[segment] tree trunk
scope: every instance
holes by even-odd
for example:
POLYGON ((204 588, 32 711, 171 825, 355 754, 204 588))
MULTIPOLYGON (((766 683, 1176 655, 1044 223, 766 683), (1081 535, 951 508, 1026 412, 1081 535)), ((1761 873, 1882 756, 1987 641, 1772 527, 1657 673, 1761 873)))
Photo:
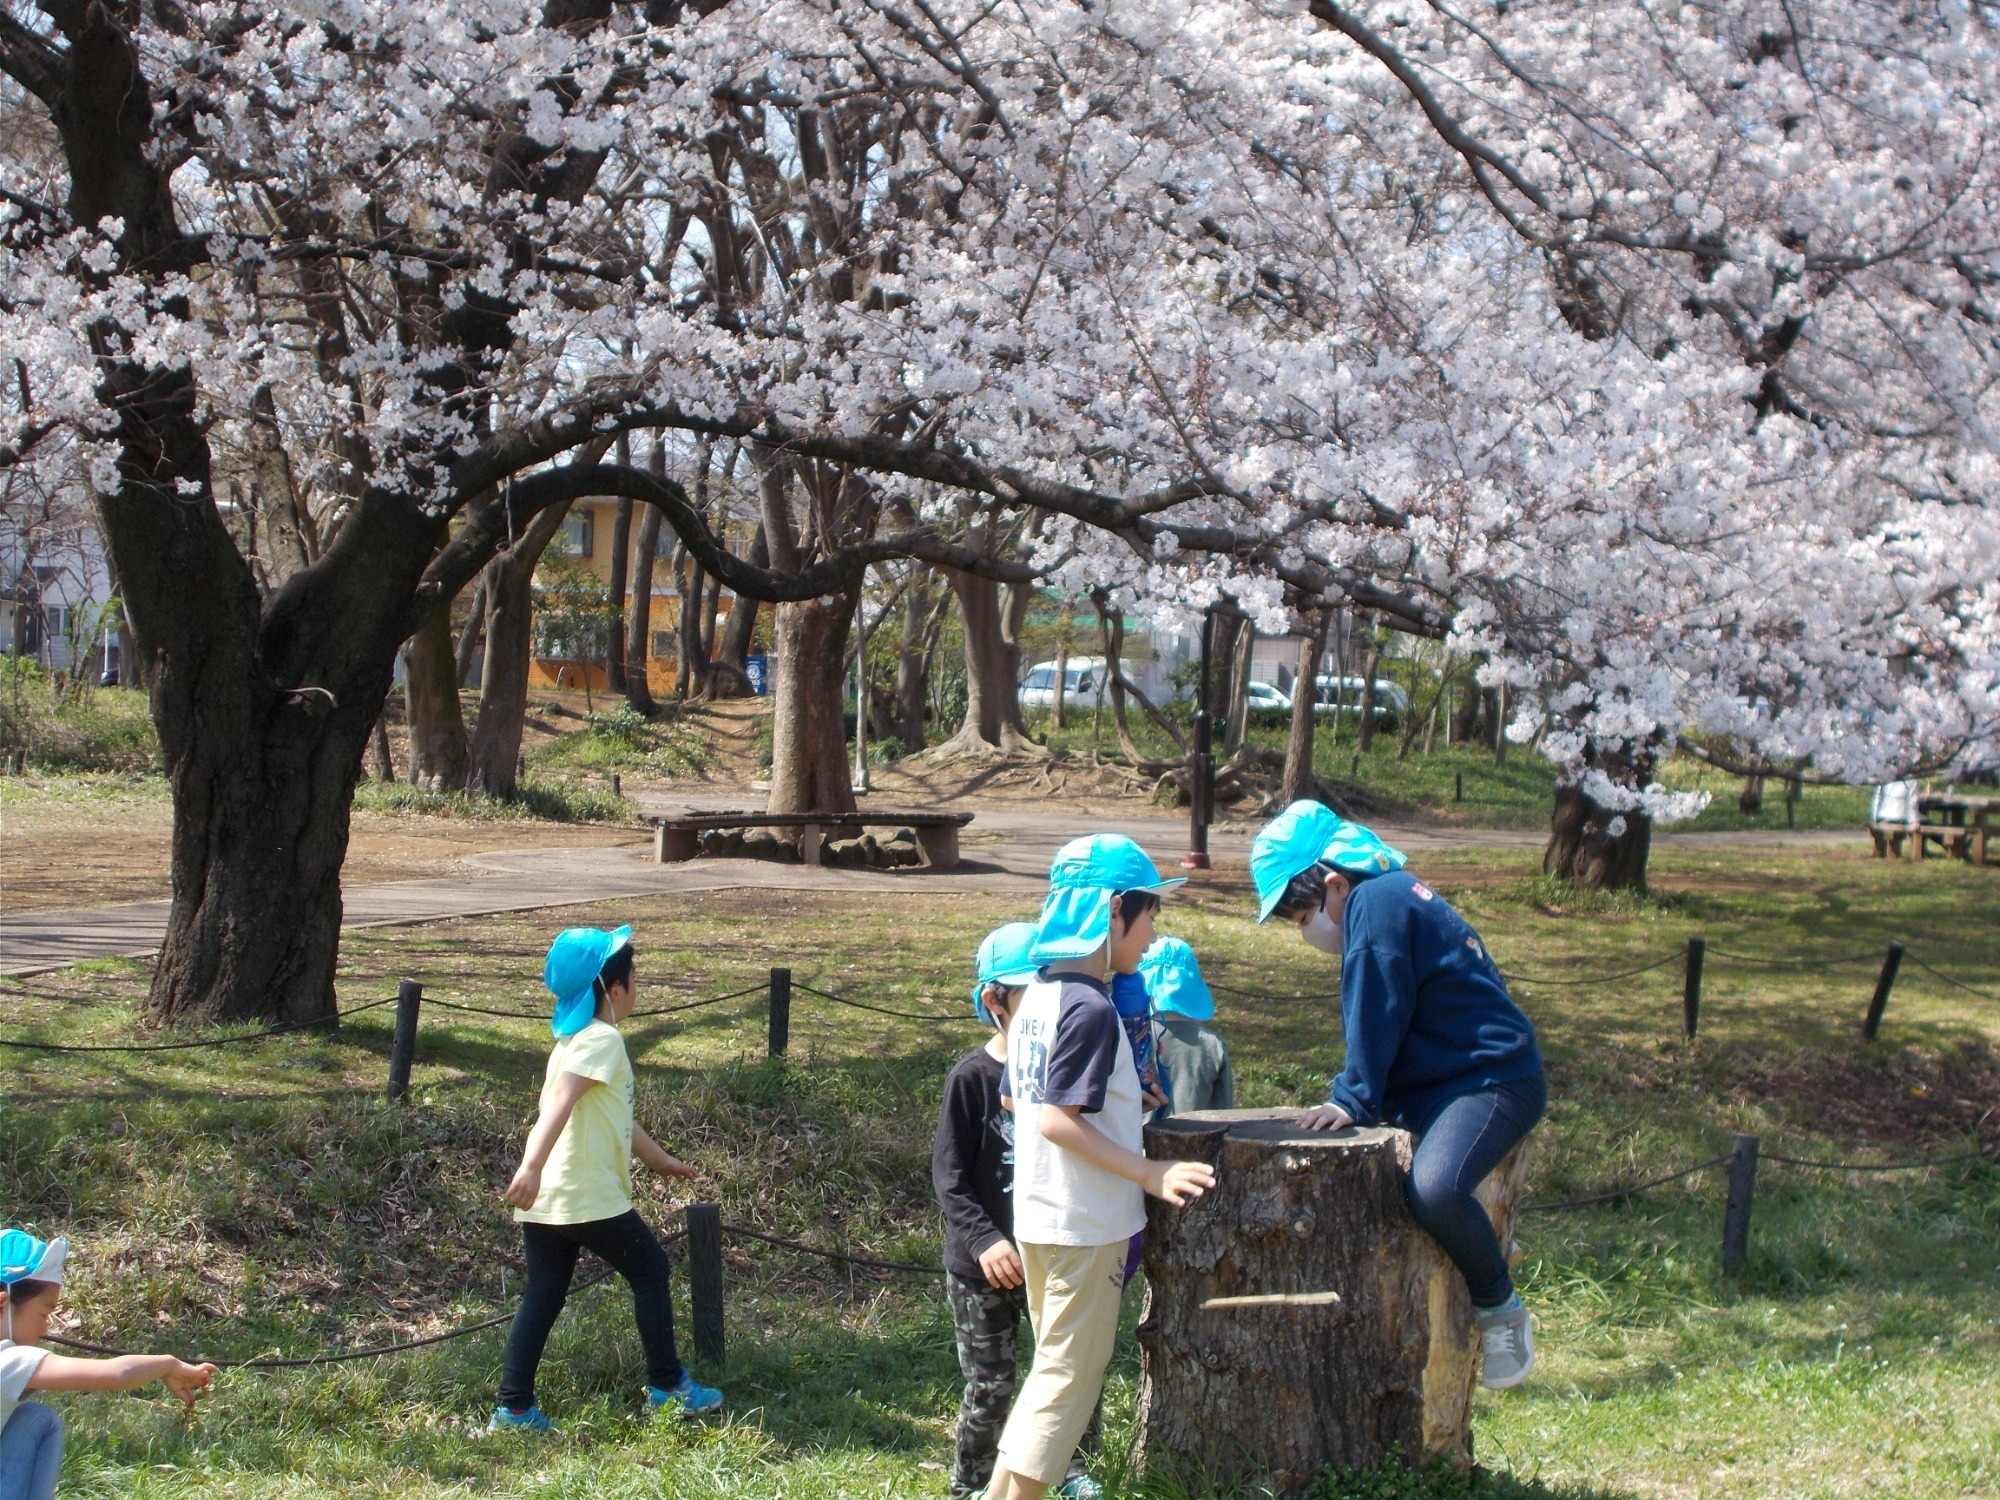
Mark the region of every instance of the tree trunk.
POLYGON ((1058 644, 1052 688, 1051 709, 1051 727, 1058 729, 1065 728, 1066 698, 1066 679, 1069 645, 1068 627, 1058 644))
MULTIPOLYGON (((760 606, 759 602, 739 594, 734 598, 717 661, 724 670, 715 677, 712 694, 718 698, 753 696, 754 690, 749 678, 747 662, 754 641, 760 606)), ((752 540, 749 553, 749 561, 758 568, 768 567, 768 550, 761 525, 752 540)))
POLYGON ((1248 690, 1256 634, 1249 621, 1244 620, 1236 636, 1230 671, 1229 696, 1226 700, 1224 750, 1233 755, 1243 744, 1248 722, 1248 690))
POLYGON ((1178 757, 1186 757, 1189 753, 1187 742, 1172 723, 1122 672, 1122 653, 1124 626, 1122 611, 1110 610, 1103 594, 1093 596, 1099 620, 1100 635, 1105 655, 1104 680, 1112 704, 1115 727, 1122 751, 1136 768, 1161 765, 1141 752, 1130 734, 1126 708, 1126 697, 1135 697, 1156 726, 1161 729, 1175 746, 1178 757))
POLYGON ((656 554, 661 527, 661 513, 649 504, 640 518, 637 539, 637 550, 632 579, 626 647, 627 678, 625 695, 628 705, 637 712, 649 718, 656 712, 649 681, 651 656, 650 617, 656 554))
POLYGON ((950 569, 945 575, 960 606, 967 685, 967 701, 964 719, 957 733, 930 753, 940 758, 961 755, 1008 757, 1043 753, 1026 733, 1019 706, 1019 629, 1030 591, 1012 585, 1003 591, 998 581, 950 569))
POLYGON ((449 604, 439 607, 411 637, 405 648, 411 785, 438 790, 456 790, 464 786, 469 762, 469 749, 458 693, 458 676, 453 654, 449 604))
POLYGON ((928 703, 928 681, 931 656, 951 595, 943 590, 934 597, 913 577, 905 595, 896 687, 897 715, 896 732, 905 756, 923 752, 926 740, 924 727, 928 703))
MULTIPOLYGON (((630 557, 633 502, 628 496, 617 500, 613 530, 609 577, 610 605, 614 619, 622 619, 626 608, 630 557)), ((615 627, 607 631, 607 691, 623 695, 627 682, 627 658, 623 631, 615 627)), ((629 463, 629 456, 621 452, 620 463, 629 463)))
POLYGON ((859 593, 845 593, 776 606, 774 627, 776 666, 773 696, 773 760, 766 812, 778 813, 854 811, 855 805, 844 728, 843 663, 859 593))
POLYGON ((1375 716, 1377 705, 1375 678, 1380 664, 1381 646, 1371 621, 1369 647, 1364 661, 1357 748, 1364 755, 1372 751, 1375 729, 1375 716))
POLYGON ((474 587, 466 623, 457 643, 455 659, 455 672, 457 687, 477 686, 472 680, 475 656, 483 639, 486 609, 485 581, 483 574, 474 587))
MULTIPOLYGON (((1639 809, 1618 812, 1604 807, 1584 793, 1580 784, 1562 784, 1556 790, 1550 837, 1544 851, 1544 874, 1559 876, 1587 889, 1645 891, 1651 835, 1650 817, 1639 809)), ((1651 780, 1654 760, 1650 752, 1624 752, 1600 754, 1593 745, 1586 750, 1586 767, 1602 770, 1617 785, 1637 787, 1651 780)))
POLYGON ((706 578, 704 569, 692 555, 688 555, 676 576, 680 586, 679 609, 677 624, 677 668, 676 697, 684 701, 693 701, 705 697, 709 665, 702 644, 701 619, 706 578))
POLYGON ((1317 782, 1313 765, 1316 719, 1317 678, 1329 621, 1329 612, 1323 609, 1312 612, 1299 645, 1290 728, 1282 781, 1282 800, 1287 804, 1313 795, 1317 782))
POLYGON ((387 730, 386 707, 384 713, 377 717, 371 740, 372 777, 379 783, 391 783, 397 780, 387 730))
POLYGON ((518 793, 518 772, 532 653, 532 579, 543 551, 560 532, 570 506, 566 503, 552 506, 535 516, 512 547, 486 567, 484 581, 487 601, 485 666, 471 751, 470 785, 492 796, 512 800, 518 793))
MULTIPOLYGON (((1327 1467, 1373 1470, 1397 1453, 1412 1465, 1439 1459, 1463 1468, 1472 1462, 1470 1406, 1479 1366, 1478 1330, 1462 1276, 1406 1210, 1401 1183, 1414 1141, 1403 1131, 1374 1128, 1331 1133, 1295 1130, 1296 1110, 1206 1111, 1169 1117, 1145 1130, 1149 1157, 1204 1160, 1216 1168, 1217 1186, 1196 1204, 1180 1211, 1150 1201, 1144 1251, 1148 1293, 1141 1325, 1140 1450, 1149 1479, 1301 1497, 1327 1467), (1203 1308, 1210 1298, 1331 1291, 1336 1304, 1203 1308)), ((1511 1236, 1527 1152, 1519 1147, 1478 1190, 1504 1245, 1511 1236)))
POLYGON ((1765 778, 1760 771, 1745 776, 1743 788, 1739 798, 1739 811, 1743 816, 1750 817, 1760 815, 1762 808, 1765 778))
POLYGON ((1450 716, 1447 735, 1447 744, 1470 744, 1473 738, 1481 698, 1475 680, 1468 681, 1454 711, 1450 716))
POLYGON ((1502 769, 1506 764, 1509 743, 1506 733, 1508 714, 1506 684, 1504 680, 1488 693, 1492 717, 1492 742, 1495 766, 1502 769))

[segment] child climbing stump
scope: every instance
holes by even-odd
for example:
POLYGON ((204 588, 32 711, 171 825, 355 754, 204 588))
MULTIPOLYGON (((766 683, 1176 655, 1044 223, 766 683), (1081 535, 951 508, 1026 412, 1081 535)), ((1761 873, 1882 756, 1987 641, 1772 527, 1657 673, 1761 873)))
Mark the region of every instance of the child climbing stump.
MULTIPOLYGON (((1405 1208, 1399 1176, 1410 1163, 1413 1138, 1401 1130, 1363 1128, 1331 1133, 1295 1129, 1297 1110, 1204 1111, 1166 1118, 1145 1130, 1149 1157, 1206 1161, 1217 1171, 1217 1185, 1187 1209, 1150 1212, 1144 1247, 1149 1296, 1139 1335, 1145 1357, 1140 1400, 1143 1459, 1151 1473, 1301 1496, 1326 1466, 1372 1469, 1396 1449, 1411 1461, 1445 1458, 1463 1466, 1471 1461, 1470 1398, 1479 1370, 1479 1337, 1463 1278, 1405 1208), (1212 1300, 1294 1294, 1288 1301, 1203 1307, 1212 1300)), ((1479 1189, 1504 1246, 1510 1238, 1526 1158, 1519 1147, 1479 1189)))

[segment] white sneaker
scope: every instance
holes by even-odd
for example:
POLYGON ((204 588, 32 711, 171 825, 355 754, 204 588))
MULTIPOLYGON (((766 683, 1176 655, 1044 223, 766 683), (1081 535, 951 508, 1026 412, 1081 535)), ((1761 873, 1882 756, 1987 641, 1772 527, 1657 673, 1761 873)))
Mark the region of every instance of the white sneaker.
POLYGON ((1482 1358, 1482 1384, 1489 1389, 1509 1389, 1524 1382, 1533 1368, 1534 1359, 1531 1315, 1516 1292, 1507 1303, 1495 1308, 1476 1310, 1480 1331, 1482 1358))

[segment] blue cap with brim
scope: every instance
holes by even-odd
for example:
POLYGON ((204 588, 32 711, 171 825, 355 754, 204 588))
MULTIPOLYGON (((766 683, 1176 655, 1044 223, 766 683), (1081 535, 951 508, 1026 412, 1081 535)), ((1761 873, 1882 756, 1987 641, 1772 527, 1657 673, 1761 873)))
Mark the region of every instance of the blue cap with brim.
POLYGON ((0 1286, 9 1286, 29 1280, 60 1285, 63 1280, 63 1270, 69 1243, 61 1237, 45 1242, 23 1230, 11 1228, 0 1234, 0 1286))
POLYGON ((1407 857, 1386 844, 1365 826, 1345 820, 1319 802, 1302 799, 1290 805, 1260 831, 1253 843, 1250 859, 1251 876, 1259 899, 1258 923, 1264 922, 1272 914, 1292 879, 1315 863, 1324 862, 1344 872, 1371 876, 1404 867, 1407 857))
POLYGON ((979 1019, 990 1025, 994 1022, 983 1001, 983 992, 986 984, 998 984, 1008 988, 1034 982, 1040 967, 1032 955, 1037 933, 1036 923, 1014 922, 1005 925, 988 934, 979 947, 976 958, 976 981, 972 991, 973 1007, 979 1019))
POLYGON ((1111 896, 1124 891, 1163 891, 1185 883, 1184 878, 1162 879, 1149 857, 1134 841, 1119 834, 1094 834, 1072 841, 1059 851, 1050 869, 1050 890, 1037 925, 1037 939, 1031 954, 1038 963, 1084 958, 1095 952, 1109 937, 1111 896))
POLYGON ((1157 1014, 1169 1014, 1200 1022, 1210 1020, 1214 1014, 1213 997, 1201 973, 1197 959, 1189 944, 1179 938, 1163 937, 1150 946, 1142 956, 1138 972, 1144 982, 1151 1009, 1157 1014))
POLYGON ((587 928, 567 929, 553 940, 545 961, 544 982, 556 1000, 551 1026, 553 1037, 564 1038, 577 1034, 595 1016, 596 1002, 594 984, 608 958, 631 943, 632 928, 625 926, 611 932, 587 928))

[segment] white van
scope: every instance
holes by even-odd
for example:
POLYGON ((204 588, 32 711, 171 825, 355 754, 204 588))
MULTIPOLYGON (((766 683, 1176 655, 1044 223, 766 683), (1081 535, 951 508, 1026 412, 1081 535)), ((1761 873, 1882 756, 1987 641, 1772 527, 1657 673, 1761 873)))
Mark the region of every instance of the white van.
MULTIPOLYGON (((1326 675, 1316 679, 1315 714, 1331 715, 1337 712, 1351 716, 1358 716, 1366 682, 1359 676, 1337 677, 1326 675)), ((1378 722, 1394 721, 1409 710, 1409 696, 1401 685, 1385 679, 1375 679, 1375 717, 1378 722)))
MULTIPOLYGON (((1093 704, 1102 684, 1102 659, 1070 656, 1064 665, 1064 698, 1066 704, 1093 704)), ((1023 708, 1050 708, 1054 704, 1057 663, 1050 661, 1036 664, 1030 669, 1019 690, 1018 701, 1023 708)))

